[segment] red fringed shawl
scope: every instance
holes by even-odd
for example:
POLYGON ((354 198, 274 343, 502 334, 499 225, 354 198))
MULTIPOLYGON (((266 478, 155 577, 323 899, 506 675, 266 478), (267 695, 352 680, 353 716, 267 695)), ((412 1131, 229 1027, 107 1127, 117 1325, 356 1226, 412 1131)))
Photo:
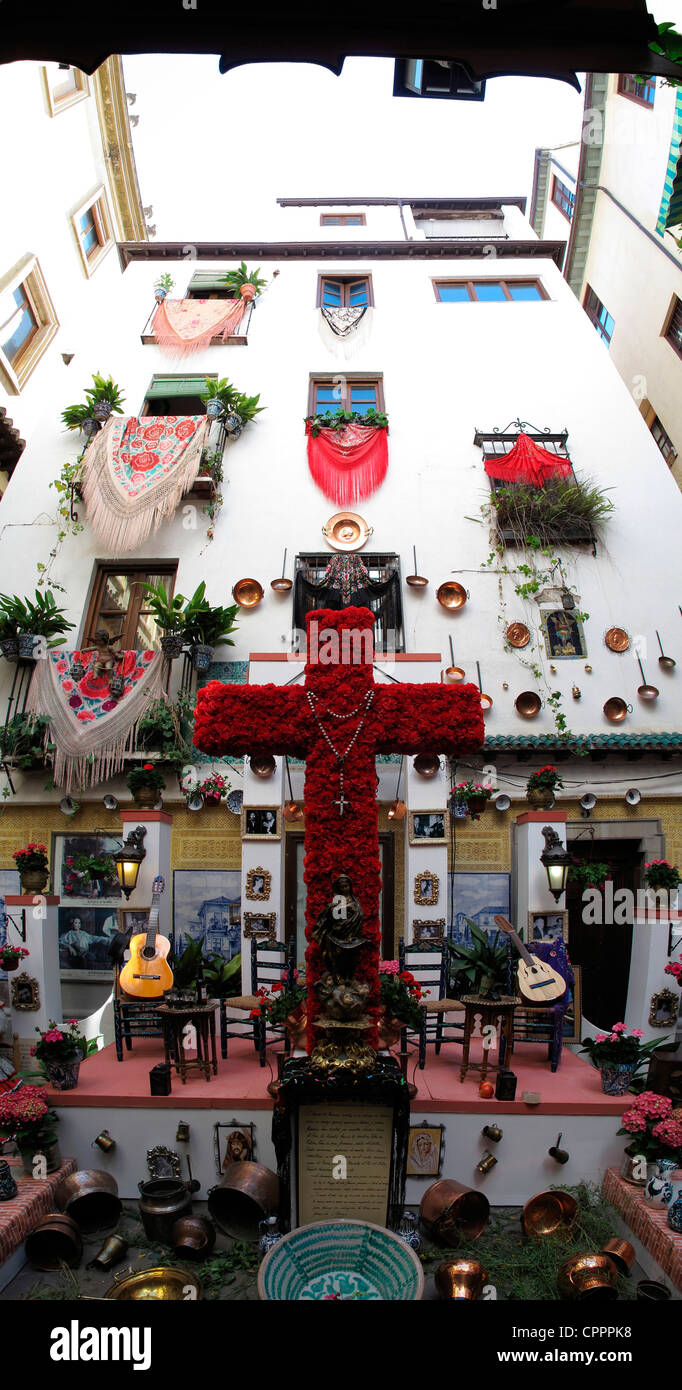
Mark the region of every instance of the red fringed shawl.
POLYGON ((388 466, 387 429, 351 423, 340 430, 322 428, 316 437, 311 433, 310 422, 306 421, 308 440, 308 463, 313 480, 329 499, 340 506, 358 502, 375 492, 384 480, 388 466))
POLYGON ((508 454, 486 459, 485 470, 488 475, 505 481, 542 487, 550 477, 567 477, 571 472, 570 462, 539 446, 526 433, 520 433, 516 442, 508 454))

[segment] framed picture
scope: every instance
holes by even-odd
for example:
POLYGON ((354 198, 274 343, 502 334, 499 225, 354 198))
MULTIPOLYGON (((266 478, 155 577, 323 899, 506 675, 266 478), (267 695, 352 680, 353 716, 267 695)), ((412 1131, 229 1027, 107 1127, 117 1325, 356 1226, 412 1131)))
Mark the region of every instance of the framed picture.
POLYGON ((443 844, 447 844, 446 833, 446 811, 441 809, 436 811, 410 812, 409 839, 411 844, 417 844, 426 842, 443 844))
POLYGON ((568 910, 551 910, 545 911, 528 911, 528 923, 525 944, 530 946, 534 942, 549 942, 561 939, 568 943, 568 910))
POLYGON ((662 989, 653 995, 650 1002, 649 1026, 658 1029, 667 1029, 673 1027, 676 1023, 679 1011, 680 997, 679 993, 674 995, 670 989, 662 989))
POLYGON ((254 1124, 241 1122, 234 1119, 228 1122, 217 1122, 214 1126, 214 1149, 217 1172, 221 1176, 230 1163, 253 1160, 255 1145, 254 1124))
POLYGON ((445 918, 431 920, 419 919, 413 920, 413 945, 443 945, 445 930, 445 918))
POLYGON ((414 885, 414 902, 418 905, 436 905, 439 898, 439 877, 433 872, 426 870, 415 876, 414 885))
POLYGON ((244 912, 244 936, 248 939, 255 937, 275 942, 276 938, 276 913, 258 913, 244 912))
POLYGON ((493 919, 497 913, 510 918, 510 874, 501 872, 477 873, 455 872, 450 879, 453 905, 453 915, 451 934, 453 941, 459 945, 472 946, 470 923, 474 922, 479 928, 493 934, 498 930, 493 919))
POLYGON ((180 955, 190 941, 204 940, 204 954, 221 956, 228 961, 241 951, 241 873, 239 869, 193 870, 175 870, 173 874, 173 950, 176 957, 180 955))
POLYGON ((147 1166, 151 1177, 162 1178, 181 1177, 181 1165, 180 1158, 177 1152, 163 1145, 159 1145, 147 1151, 147 1166))
POLYGON ((118 931, 132 935, 146 930, 151 908, 139 908, 131 909, 127 907, 118 909, 117 914, 119 926, 118 931))
POLYGON ((88 978, 93 981, 105 981, 111 978, 112 962, 110 951, 113 940, 120 932, 117 906, 80 906, 58 907, 58 938, 60 969, 63 980, 88 978))
POLYGON ((580 1043, 581 1039, 582 1017, 582 967, 573 965, 574 978, 573 997, 564 1015, 563 1024, 563 1042, 568 1043, 580 1043))
POLYGON ((118 903, 122 901, 122 893, 110 858, 120 847, 120 838, 92 833, 55 833, 52 838, 52 880, 55 893, 59 894, 63 904, 70 903, 85 905, 97 903, 118 903), (99 863, 104 871, 96 875, 95 867, 99 863), (88 870, 86 861, 90 861, 92 868, 88 870))
POLYGON ((406 1176, 435 1178, 440 1176, 444 1149, 445 1127, 432 1125, 425 1120, 421 1125, 410 1125, 409 1132, 406 1171, 406 1176))
POLYGON ((280 820, 281 812, 279 807, 265 806, 242 806, 241 815, 241 832, 243 840, 281 840, 281 833, 280 820))
POLYGON ((39 981, 23 972, 11 980, 11 993, 12 1007, 18 1011, 35 1011, 40 1008, 39 981))
POLYGON ((251 901, 267 901, 270 897, 272 877, 270 872, 259 866, 247 870, 245 894, 246 898, 251 901))

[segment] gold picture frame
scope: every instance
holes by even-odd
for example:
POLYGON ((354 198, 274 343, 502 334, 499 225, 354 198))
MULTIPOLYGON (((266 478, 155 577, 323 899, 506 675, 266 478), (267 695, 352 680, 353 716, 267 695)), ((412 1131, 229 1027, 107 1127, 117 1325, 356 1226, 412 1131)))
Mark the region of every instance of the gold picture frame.
POLYGON ((653 994, 650 1001, 649 1026, 658 1029, 674 1028, 678 1017, 681 996, 673 994, 671 990, 665 988, 653 994))
POLYGON ((529 910, 528 915, 528 923, 525 938, 525 944, 532 949, 533 943, 548 942, 561 938, 564 942, 568 943, 569 926, 567 909, 547 909, 543 910, 529 910))
POLYGON ((271 806, 248 806, 242 805, 241 814, 241 836, 244 841, 276 841, 281 839, 281 808, 271 806))
POLYGON ((271 872, 258 866, 247 871, 245 893, 246 899, 250 901, 266 901, 270 899, 272 878, 271 872), (260 892, 257 885, 262 880, 262 888, 260 892))
POLYGON ((409 812, 409 844, 432 844, 447 845, 446 821, 447 813, 445 809, 429 810, 409 812))
POLYGON ((406 1166, 406 1176, 411 1177, 436 1179, 441 1175, 445 1142, 445 1125, 432 1125, 426 1120, 420 1124, 411 1124, 409 1128, 408 1146, 406 1166))
POLYGON ((37 1011, 40 1007, 39 981, 33 977, 28 976, 25 972, 21 972, 17 977, 11 980, 11 999, 13 1010, 28 1012, 37 1011))
POLYGON ((445 932, 445 918, 438 919, 413 919, 413 932, 412 945, 426 945, 443 947, 445 932))
POLYGON ((268 913, 243 912, 243 934, 246 939, 257 937, 265 941, 276 942, 276 924, 277 916, 276 912, 268 913))
POLYGON ((414 881, 414 904, 433 906, 438 903, 439 897, 440 880, 438 875, 427 869, 416 875, 414 881), (431 888, 427 887, 430 882, 431 888))

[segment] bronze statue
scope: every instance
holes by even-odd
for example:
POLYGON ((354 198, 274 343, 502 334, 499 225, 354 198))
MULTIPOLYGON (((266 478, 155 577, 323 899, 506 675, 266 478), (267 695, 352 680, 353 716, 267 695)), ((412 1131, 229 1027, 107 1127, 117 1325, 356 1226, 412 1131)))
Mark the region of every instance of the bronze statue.
POLYGON ((350 981, 354 975, 359 951, 366 942, 362 933, 363 913, 360 903, 354 895, 350 878, 342 872, 332 884, 333 898, 320 915, 313 930, 312 937, 318 944, 327 969, 335 980, 350 981))

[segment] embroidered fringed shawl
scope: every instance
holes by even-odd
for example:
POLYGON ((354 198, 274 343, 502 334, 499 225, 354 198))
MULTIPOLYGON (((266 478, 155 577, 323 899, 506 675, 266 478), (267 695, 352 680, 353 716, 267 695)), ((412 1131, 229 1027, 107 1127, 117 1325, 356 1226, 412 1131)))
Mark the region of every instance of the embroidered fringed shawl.
POLYGON ((163 658, 159 652, 128 650, 120 653, 115 670, 124 678, 124 693, 116 700, 110 695, 109 676, 96 673, 97 651, 60 650, 48 652, 36 665, 28 695, 27 711, 50 719, 44 742, 54 746, 54 783, 69 793, 74 789, 95 785, 117 774, 123 766, 126 754, 134 750, 138 723, 152 702, 163 695, 163 658))
POLYGON ((373 309, 368 305, 356 306, 332 307, 323 305, 316 312, 318 316, 318 326, 321 338, 328 350, 336 356, 350 360, 362 345, 366 343, 370 335, 373 309))
POLYGON ((210 347, 212 338, 221 336, 225 339, 234 335, 241 322, 247 307, 246 301, 241 297, 235 300, 205 299, 163 300, 156 311, 153 324, 153 332, 157 343, 166 356, 178 359, 210 347))
POLYGON ((155 417, 111 417, 102 431, 93 439, 85 453, 82 489, 88 522, 109 553, 120 554, 140 546, 153 528, 157 530, 163 521, 172 517, 182 497, 192 486, 199 472, 208 426, 207 416, 184 417, 170 415, 155 417))
POLYGON ((313 435, 307 420, 309 469, 314 481, 330 500, 341 506, 360 501, 375 492, 385 478, 388 465, 387 429, 351 423, 339 430, 322 428, 317 436, 313 435))

